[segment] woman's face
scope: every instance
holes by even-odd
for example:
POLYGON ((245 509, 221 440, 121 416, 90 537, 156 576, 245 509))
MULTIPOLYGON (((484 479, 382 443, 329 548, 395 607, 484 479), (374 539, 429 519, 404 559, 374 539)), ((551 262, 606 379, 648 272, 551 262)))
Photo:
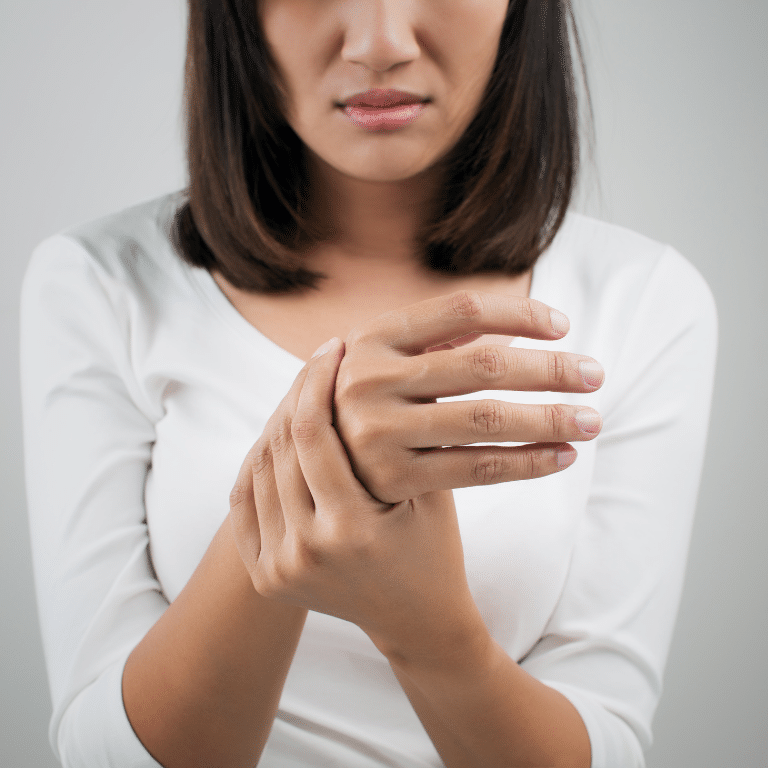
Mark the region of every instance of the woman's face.
POLYGON ((288 87, 288 122, 313 155, 343 174, 366 181, 395 181, 410 178, 433 165, 453 147, 476 113, 495 61, 509 0, 256 0, 267 43, 288 87), (371 88, 404 90, 430 100, 417 119, 395 130, 372 131, 354 124, 338 104, 371 88))

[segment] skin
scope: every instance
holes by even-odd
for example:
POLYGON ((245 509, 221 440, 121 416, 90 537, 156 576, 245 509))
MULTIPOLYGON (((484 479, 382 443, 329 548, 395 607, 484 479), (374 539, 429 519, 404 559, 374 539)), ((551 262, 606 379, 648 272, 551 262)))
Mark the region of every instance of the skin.
POLYGON ((267 39, 289 87, 290 123, 310 150, 315 215, 331 220, 339 237, 307 254, 307 260, 330 275, 318 292, 298 297, 264 297, 236 290, 217 274, 213 277, 236 308, 264 334, 307 362, 240 467, 228 516, 186 587, 129 657, 123 680, 124 704, 132 727, 163 767, 254 764, 264 747, 308 609, 353 621, 364 630, 387 660, 448 768, 531 766, 588 768, 591 758, 586 728, 569 700, 524 672, 489 635, 468 588, 452 488, 540 477, 566 468, 577 456, 568 442, 593 439, 601 427, 596 411, 590 430, 580 429, 575 406, 520 406, 496 400, 436 404, 437 397, 495 389, 592 393, 603 383, 600 365, 584 355, 511 349, 498 343, 516 335, 549 340, 562 338, 568 327, 554 328, 549 307, 528 298, 530 274, 514 278, 481 275, 456 281, 423 272, 414 256, 411 238, 440 180, 435 165, 470 122, 492 69, 507 3, 500 0, 260 0, 259 10, 267 39), (398 131, 374 135, 351 124, 333 104, 369 87, 395 87, 434 98, 420 120, 398 131), (472 446, 477 442, 531 442, 521 447, 472 446), (326 354, 310 358, 312 350, 332 335, 326 354), (597 366, 586 380, 579 371, 581 360, 597 366))
MULTIPOLYGON (((501 403, 478 420, 476 403, 422 404, 438 388, 443 397, 475 390, 489 378, 499 387, 507 383, 524 390, 593 391, 565 354, 538 352, 540 363, 519 374, 513 362, 516 350, 494 349, 496 368, 489 374, 485 347, 473 352, 454 350, 412 356, 414 348, 422 350, 472 324, 510 326, 506 300, 478 298, 472 319, 454 311, 470 294, 458 293, 384 315, 353 333, 344 345, 338 338, 330 341, 335 377, 326 372, 330 361, 309 361, 245 460, 233 496, 232 512, 238 546, 258 593, 350 620, 398 651, 412 645, 415 623, 425 626, 415 636, 441 634, 456 616, 473 604, 467 586, 451 488, 543 476, 571 464, 577 455, 569 444, 548 442, 533 452, 525 447, 412 450, 443 444, 459 446, 493 437, 500 440, 591 439, 597 430, 585 434, 573 418, 540 420, 541 409, 501 403), (364 449, 357 452, 360 465, 371 478, 364 486, 352 470, 346 448, 349 443, 376 446, 369 463, 364 449), (333 394, 345 421, 365 427, 343 443, 333 423, 333 394), (381 465, 377 453, 390 447, 384 435, 393 436, 400 458, 381 465), (420 418, 420 430, 387 428, 384 423, 393 418, 407 423, 420 418), (445 371, 442 360, 463 358, 467 363, 445 371), (362 376, 343 364, 354 358, 362 376), (381 391, 395 394, 390 403, 378 398, 381 391), (557 369, 562 376, 555 382, 551 373, 557 369), (339 347, 350 355, 341 361, 339 347), (359 393, 368 388, 373 396, 359 393)), ((534 319, 517 317, 518 329, 531 337, 550 338, 563 335, 552 330, 549 308, 540 302, 520 301, 534 308, 534 319)), ((578 408, 561 406, 570 416, 578 408)))
POLYGON ((475 115, 494 65, 508 0, 392 0, 372 2, 348 0, 259 0, 258 8, 264 34, 288 88, 289 111, 285 118, 307 147, 316 215, 340 232, 334 246, 357 264, 363 260, 406 268, 412 261, 412 236, 442 179, 435 163, 453 147, 475 115), (374 134, 353 125, 336 104, 368 88, 395 88, 433 99, 419 119, 404 129, 374 134))
MULTIPOLYGON (((413 237, 420 221, 429 213, 431 201, 443 178, 436 163, 453 147, 475 115, 494 64, 507 7, 507 0, 446 0, 426 2, 374 2, 311 0, 259 0, 257 7, 264 35, 288 89, 288 122, 307 147, 313 215, 337 236, 303 254, 307 265, 328 275, 318 292, 300 296, 260 296, 237 289, 216 272, 213 278, 238 311, 272 341, 305 361, 330 336, 346 337, 356 325, 381 313, 464 288, 522 296, 529 295, 531 271, 518 276, 476 275, 458 280, 425 271, 414 254, 413 237), (354 125, 335 104, 372 87, 398 88, 432 99, 420 119, 403 129, 373 134, 354 125)), ((484 339, 509 344, 509 338, 484 339)))
POLYGON ((307 363, 244 462, 233 492, 230 518, 237 546, 257 593, 272 600, 336 616, 361 626, 388 661, 447 766, 588 766, 590 761, 589 740, 582 721, 567 699, 525 673, 489 635, 468 587, 452 488, 540 477, 567 468, 577 458, 572 446, 558 441, 592 439, 599 430, 599 420, 587 431, 578 425, 575 407, 523 406, 494 401, 436 404, 434 399, 490 388, 592 392, 603 383, 579 372, 579 356, 555 352, 526 352, 490 345, 465 350, 440 343, 483 329, 512 331, 532 338, 553 339, 564 335, 553 327, 550 308, 538 301, 462 291, 381 315, 355 329, 346 340, 332 339, 307 363), (455 447, 491 439, 502 441, 545 440, 534 447, 455 447))

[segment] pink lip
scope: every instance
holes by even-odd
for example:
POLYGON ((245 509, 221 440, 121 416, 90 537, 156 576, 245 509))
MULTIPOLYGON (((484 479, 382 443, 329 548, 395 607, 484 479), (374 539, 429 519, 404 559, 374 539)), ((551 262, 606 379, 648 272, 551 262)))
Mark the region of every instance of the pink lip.
POLYGON ((424 103, 414 103, 385 108, 380 108, 361 106, 346 106, 342 108, 347 117, 357 126, 370 132, 379 131, 388 131, 403 127, 415 121, 421 115, 428 105, 424 103))
POLYGON ((428 101, 427 98, 408 92, 391 89, 371 89, 354 95, 340 105, 343 106, 392 107, 405 104, 416 104, 428 101))

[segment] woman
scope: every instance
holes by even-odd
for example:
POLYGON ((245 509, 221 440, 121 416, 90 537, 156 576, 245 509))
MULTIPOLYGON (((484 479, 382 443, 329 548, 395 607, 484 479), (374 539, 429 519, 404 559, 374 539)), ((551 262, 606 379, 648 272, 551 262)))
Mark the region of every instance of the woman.
POLYGON ((407 2, 190 1, 187 81, 190 187, 47 238, 34 252, 22 291, 22 367, 28 492, 38 601, 54 705, 50 741, 64 766, 589 766, 643 766, 680 592, 705 442, 716 346, 716 314, 710 291, 697 271, 672 247, 567 211, 576 175, 576 115, 565 2, 407 2))

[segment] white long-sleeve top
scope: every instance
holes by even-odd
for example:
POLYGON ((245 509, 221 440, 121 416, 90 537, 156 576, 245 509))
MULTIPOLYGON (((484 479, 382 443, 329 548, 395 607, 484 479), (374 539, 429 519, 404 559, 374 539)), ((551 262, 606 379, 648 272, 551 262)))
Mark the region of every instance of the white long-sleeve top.
MULTIPOLYGON (((27 490, 37 599, 53 707, 49 740, 65 768, 158 768, 130 726, 122 702, 120 677, 129 654, 184 587, 228 511, 228 497, 243 460, 304 363, 271 341, 235 311, 207 271, 185 265, 169 242, 169 227, 182 193, 172 193, 50 236, 35 248, 24 279, 21 316, 22 386, 27 490)), ((528 672, 568 697, 583 718, 591 743, 593 768, 642 768, 681 592, 708 426, 717 342, 717 316, 712 294, 698 271, 673 248, 617 226, 570 212, 555 240, 534 266, 530 296, 566 313, 572 328, 563 340, 547 342, 517 337, 516 348, 557 349, 593 356, 606 370, 604 387, 591 394, 489 391, 442 400, 493 398, 524 403, 589 404, 601 413, 605 424, 595 441, 574 443, 579 455, 572 467, 545 478, 454 490, 470 589, 492 636, 528 672)), ((384 657, 357 625, 310 610, 260 764, 269 768, 362 768, 443 766, 441 760, 384 657)))

